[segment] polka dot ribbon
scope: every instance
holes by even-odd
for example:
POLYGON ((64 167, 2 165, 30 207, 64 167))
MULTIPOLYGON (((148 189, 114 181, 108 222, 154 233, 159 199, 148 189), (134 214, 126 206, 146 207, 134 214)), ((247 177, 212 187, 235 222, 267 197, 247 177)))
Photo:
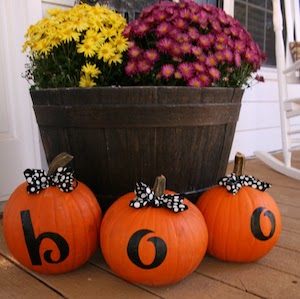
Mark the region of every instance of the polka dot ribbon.
POLYGON ((248 186, 258 190, 260 191, 264 191, 272 186, 270 185, 272 184, 267 183, 254 178, 255 177, 248 175, 250 176, 241 175, 243 176, 236 176, 234 172, 228 175, 219 180, 218 185, 226 187, 227 191, 233 193, 233 195, 236 195, 240 189, 244 186, 248 186))
POLYGON ((176 213, 184 211, 188 209, 188 206, 183 203, 184 197, 178 194, 164 194, 161 196, 155 196, 154 191, 148 186, 142 182, 136 183, 135 194, 136 192, 137 197, 130 202, 129 206, 137 209, 142 208, 146 206, 150 206, 159 208, 160 207, 164 207, 169 209, 176 213))
POLYGON ((28 184, 27 188, 27 192, 31 194, 39 194, 42 190, 46 189, 51 186, 56 186, 63 192, 70 192, 74 190, 77 186, 78 182, 74 179, 74 171, 69 167, 60 167, 52 176, 47 176, 44 170, 34 169, 27 169, 24 171, 24 175, 28 184))

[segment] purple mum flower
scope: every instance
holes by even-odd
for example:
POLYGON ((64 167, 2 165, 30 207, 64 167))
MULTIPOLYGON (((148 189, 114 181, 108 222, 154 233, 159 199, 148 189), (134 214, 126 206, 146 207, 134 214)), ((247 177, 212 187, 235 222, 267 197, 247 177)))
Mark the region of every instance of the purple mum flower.
POLYGON ((171 64, 165 64, 167 65, 163 65, 161 69, 161 76, 166 79, 168 79, 172 76, 174 75, 175 71, 175 69, 173 65, 171 64))
POLYGON ((182 75, 185 80, 186 80, 190 79, 193 75, 194 71, 194 68, 192 64, 187 62, 185 62, 180 64, 179 63, 178 69, 179 71, 182 75))

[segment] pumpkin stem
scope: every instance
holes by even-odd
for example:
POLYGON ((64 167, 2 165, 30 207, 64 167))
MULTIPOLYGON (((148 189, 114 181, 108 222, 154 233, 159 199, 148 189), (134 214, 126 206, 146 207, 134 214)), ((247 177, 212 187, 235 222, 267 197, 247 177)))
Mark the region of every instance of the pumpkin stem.
POLYGON ((64 167, 75 157, 65 152, 62 152, 53 159, 53 160, 49 165, 48 174, 46 175, 50 176, 54 174, 59 167, 64 167))
POLYGON ((155 182, 153 188, 153 189, 155 196, 160 196, 164 194, 166 187, 166 177, 163 175, 159 175, 161 176, 156 177, 155 182))
POLYGON ((235 173, 237 177, 238 176, 244 175, 245 163, 245 155, 239 152, 237 152, 235 156, 235 160, 234 164, 233 173, 235 173))

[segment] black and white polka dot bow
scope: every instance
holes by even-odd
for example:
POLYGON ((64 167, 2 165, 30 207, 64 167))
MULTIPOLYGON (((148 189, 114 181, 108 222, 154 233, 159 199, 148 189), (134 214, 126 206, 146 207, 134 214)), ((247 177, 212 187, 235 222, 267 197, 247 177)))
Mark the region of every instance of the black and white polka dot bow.
POLYGON ((130 202, 129 206, 137 209, 142 208, 146 206, 150 206, 159 208, 160 207, 164 207, 169 209, 176 213, 184 211, 188 209, 188 206, 183 203, 184 197, 178 194, 164 194, 160 196, 155 196, 154 192, 149 186, 142 182, 136 183, 135 194, 136 192, 137 197, 130 202))
POLYGON ((236 176, 235 172, 228 175, 219 180, 218 185, 226 187, 227 191, 233 193, 233 195, 236 195, 240 189, 244 186, 248 186, 258 190, 260 191, 264 191, 272 186, 271 185, 271 184, 259 180, 254 178, 254 177, 249 175, 249 176, 244 175, 240 176, 236 176))
POLYGON ((27 192, 31 194, 39 194, 43 190, 48 188, 51 186, 56 186, 63 192, 70 192, 74 190, 77 186, 77 182, 74 177, 74 172, 72 168, 68 167, 59 167, 53 175, 47 176, 44 170, 34 169, 27 169, 24 171, 24 175, 28 184, 27 188, 27 192))

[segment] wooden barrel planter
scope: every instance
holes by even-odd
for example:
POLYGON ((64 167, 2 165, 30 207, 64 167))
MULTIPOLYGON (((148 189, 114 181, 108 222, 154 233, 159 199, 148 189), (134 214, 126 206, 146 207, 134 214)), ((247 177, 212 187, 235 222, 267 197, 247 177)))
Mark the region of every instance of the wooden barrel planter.
MULTIPOLYGON (((164 174, 168 179, 167 188, 179 192, 192 191, 213 185, 225 174, 240 109, 243 90, 231 88, 154 87, 153 87, 98 87, 94 88, 66 88, 31 91, 33 105, 48 163, 60 152, 65 151, 75 156, 73 164, 77 178, 92 189, 104 210, 118 197, 133 190, 137 181, 142 181, 150 185, 157 175, 164 174)), ((195 201, 199 194, 187 196, 190 200, 195 201)))

